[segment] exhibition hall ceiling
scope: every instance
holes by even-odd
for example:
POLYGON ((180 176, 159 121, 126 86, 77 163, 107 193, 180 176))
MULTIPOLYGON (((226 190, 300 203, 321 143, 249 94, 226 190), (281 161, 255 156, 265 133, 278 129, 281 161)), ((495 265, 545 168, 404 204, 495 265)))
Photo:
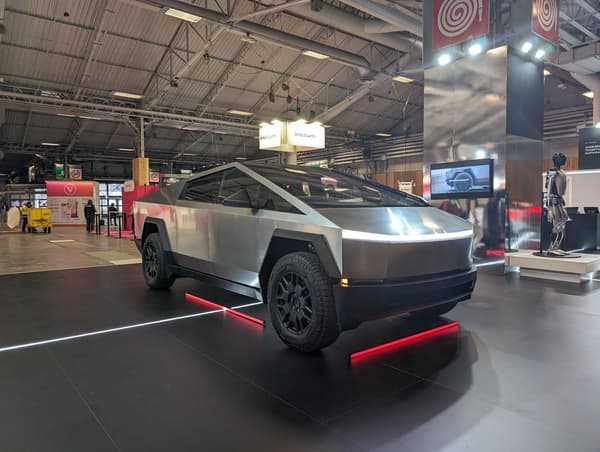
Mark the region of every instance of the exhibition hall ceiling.
MULTIPOLYGON (((70 155, 75 160, 127 161, 138 144, 139 116, 146 116, 145 147, 152 161, 202 164, 270 154, 258 153, 258 124, 277 118, 319 120, 327 126, 327 146, 363 139, 381 139, 375 134, 410 135, 422 132, 423 102, 422 72, 414 71, 420 67, 422 2, 417 0, 325 0, 265 0, 261 2, 246 0, 193 1, 169 0, 0 0, 0 146, 4 156, 22 154, 24 160, 70 155), (198 15, 181 15, 186 3, 195 5, 198 15), (394 79, 394 75, 406 69, 413 81, 394 79)), ((562 0, 561 5, 561 45, 564 52, 597 41, 600 35, 600 0, 562 0)), ((562 69, 550 66, 546 103, 548 109, 585 104, 590 101, 581 95, 583 88, 562 69)))

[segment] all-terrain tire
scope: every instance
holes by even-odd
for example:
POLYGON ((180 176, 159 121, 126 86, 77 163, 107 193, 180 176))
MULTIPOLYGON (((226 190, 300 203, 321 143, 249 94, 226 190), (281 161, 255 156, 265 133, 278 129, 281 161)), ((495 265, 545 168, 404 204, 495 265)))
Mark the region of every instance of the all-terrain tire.
POLYGON ((142 249, 142 267, 145 281, 148 287, 155 289, 167 289, 171 287, 175 279, 169 270, 165 253, 158 233, 152 233, 145 239, 142 249))
POLYGON ((315 352, 333 343, 340 334, 340 330, 330 281, 316 255, 308 252, 295 252, 279 258, 271 272, 268 285, 268 300, 271 319, 274 328, 282 341, 290 347, 305 352, 315 352))

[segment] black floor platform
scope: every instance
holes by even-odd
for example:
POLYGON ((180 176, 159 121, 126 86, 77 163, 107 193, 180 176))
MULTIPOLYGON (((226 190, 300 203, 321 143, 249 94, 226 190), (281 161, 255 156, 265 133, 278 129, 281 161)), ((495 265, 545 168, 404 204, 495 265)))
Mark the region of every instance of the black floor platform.
MULTIPOLYGON (((372 322, 342 335, 339 341, 319 354, 303 355, 284 348, 267 321, 266 329, 220 312, 146 327, 140 323, 210 311, 204 306, 184 301, 186 290, 229 307, 253 301, 182 279, 168 292, 146 291, 137 265, 0 277, 0 348, 131 325, 135 328, 0 352, 0 451, 240 451, 329 451, 369 450, 388 451, 600 451, 600 283, 593 281, 579 288, 506 277, 491 270, 481 271, 474 298, 449 313, 446 320, 459 320, 462 329, 417 342, 351 365, 348 354, 434 325, 412 325, 401 319, 372 322)), ((267 319, 263 305, 244 309, 248 314, 267 319)))

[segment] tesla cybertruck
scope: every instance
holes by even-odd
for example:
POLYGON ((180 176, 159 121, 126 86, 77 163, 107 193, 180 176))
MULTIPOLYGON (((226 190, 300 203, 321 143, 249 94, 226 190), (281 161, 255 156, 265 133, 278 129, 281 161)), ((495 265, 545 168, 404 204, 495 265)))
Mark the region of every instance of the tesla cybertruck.
POLYGON ((365 180, 326 169, 297 166, 276 166, 253 163, 234 163, 214 168, 148 195, 134 203, 136 242, 142 253, 143 274, 147 285, 155 289, 167 289, 179 277, 193 277, 267 303, 272 325, 284 343, 303 351, 315 351, 333 343, 342 331, 357 327, 361 322, 393 315, 438 316, 450 310, 459 302, 470 298, 477 277, 471 259, 472 227, 470 223, 431 206, 419 197, 365 180))

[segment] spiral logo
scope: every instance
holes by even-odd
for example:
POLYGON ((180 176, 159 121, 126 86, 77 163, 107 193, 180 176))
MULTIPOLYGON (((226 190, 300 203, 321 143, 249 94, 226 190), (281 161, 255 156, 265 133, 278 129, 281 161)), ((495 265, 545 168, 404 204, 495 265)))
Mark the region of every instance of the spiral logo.
POLYGON ((536 0, 536 8, 538 21, 541 27, 544 31, 548 32, 557 27, 558 21, 558 9, 557 0, 536 0))
MULTIPOLYGON (((439 32, 445 36, 451 38, 458 36, 469 30, 469 29, 477 17, 480 22, 482 19, 483 9, 482 0, 444 0, 439 10, 437 18, 437 24, 439 32)), ((541 0, 545 2, 550 0, 541 0)))

